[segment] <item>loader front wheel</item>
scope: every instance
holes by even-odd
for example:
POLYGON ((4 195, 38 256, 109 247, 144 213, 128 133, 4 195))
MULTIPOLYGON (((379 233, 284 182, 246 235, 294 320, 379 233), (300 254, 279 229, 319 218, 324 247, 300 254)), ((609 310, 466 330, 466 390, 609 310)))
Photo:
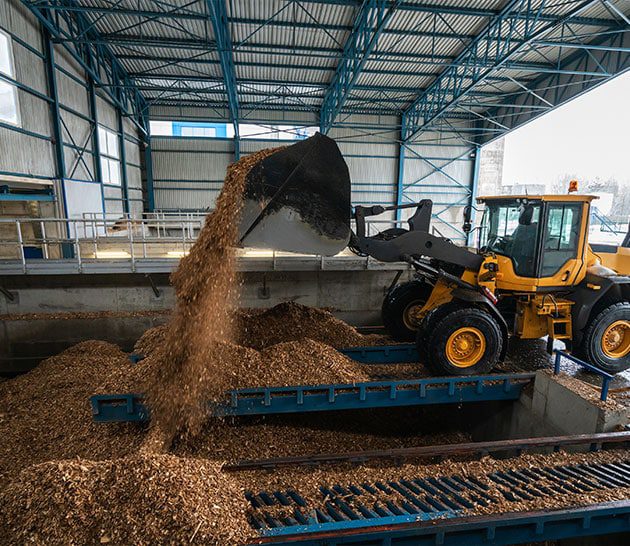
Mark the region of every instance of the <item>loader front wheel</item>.
POLYGON ((424 337, 427 354, 427 364, 434 373, 452 375, 473 375, 487 373, 495 366, 499 359, 503 343, 503 339, 500 327, 492 316, 483 309, 472 307, 458 309, 449 313, 438 322, 431 331, 426 332, 424 337))
POLYGON ((612 305, 600 312, 588 325, 584 334, 581 354, 589 362, 609 373, 615 374, 630 368, 630 302, 621 302, 612 305))
POLYGON ((382 321, 389 335, 398 341, 413 341, 416 337, 416 333, 420 326, 414 318, 414 311, 423 307, 431 293, 432 287, 424 282, 418 281, 411 281, 397 286, 388 293, 383 302, 382 309, 382 321))

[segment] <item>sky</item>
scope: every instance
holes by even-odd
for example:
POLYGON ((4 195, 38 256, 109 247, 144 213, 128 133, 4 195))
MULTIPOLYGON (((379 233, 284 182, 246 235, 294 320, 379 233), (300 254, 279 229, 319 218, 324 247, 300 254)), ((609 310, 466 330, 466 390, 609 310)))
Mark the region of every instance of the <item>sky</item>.
POLYGON ((503 184, 524 183, 540 183, 551 184, 564 174, 575 174, 578 178, 606 180, 611 177, 630 184, 630 72, 626 72, 507 135, 505 139, 505 150, 503 174, 503 184))

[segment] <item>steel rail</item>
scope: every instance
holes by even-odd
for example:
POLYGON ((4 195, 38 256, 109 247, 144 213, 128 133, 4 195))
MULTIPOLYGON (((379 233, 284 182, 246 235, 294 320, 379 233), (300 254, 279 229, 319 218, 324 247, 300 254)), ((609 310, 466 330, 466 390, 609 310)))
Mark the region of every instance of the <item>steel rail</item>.
POLYGON ((357 451, 342 453, 273 458, 253 460, 243 460, 224 465, 223 469, 227 471, 236 471, 253 470, 292 466, 347 462, 361 462, 378 459, 404 459, 426 457, 437 457, 453 455, 467 455, 495 453, 510 451, 521 452, 527 450, 546 447, 556 448, 588 444, 593 451, 605 444, 622 444, 630 442, 630 431, 618 432, 547 437, 454 444, 449 444, 380 450, 357 451))

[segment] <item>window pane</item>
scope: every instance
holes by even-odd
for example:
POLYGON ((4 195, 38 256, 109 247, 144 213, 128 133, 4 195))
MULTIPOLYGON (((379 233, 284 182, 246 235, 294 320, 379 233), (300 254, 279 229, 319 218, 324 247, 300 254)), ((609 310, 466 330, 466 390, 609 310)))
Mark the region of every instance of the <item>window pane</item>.
POLYGON ((11 41, 9 36, 2 32, 0 32, 0 72, 13 78, 15 77, 13 68, 12 64, 12 60, 11 41))
POLYGON ((109 173, 109 166, 107 158, 101 157, 100 161, 101 167, 102 182, 105 183, 109 183, 110 178, 109 173))
POLYGON ((107 132, 108 144, 107 148, 107 152, 109 156, 118 158, 119 156, 118 139, 118 135, 112 132, 108 131, 107 132))
POLYGON ((544 252, 542 272, 542 277, 551 276, 558 272, 567 261, 576 257, 579 244, 579 236, 581 217, 581 204, 573 204, 563 205, 550 205, 547 229, 544 244, 544 252))
POLYGON ((488 207, 489 225, 486 245, 489 250, 511 258, 515 273, 522 277, 535 277, 536 245, 540 212, 540 204, 531 205, 531 217, 524 213, 524 209, 520 204, 508 205, 494 205, 488 207))
POLYGON ((150 131, 152 136, 173 136, 173 123, 169 121, 155 121, 151 120, 150 123, 150 131))
POLYGON ((99 126, 98 130, 99 150, 101 154, 106 154, 107 150, 107 137, 105 129, 99 126))
POLYGON ((121 184, 120 175, 120 164, 118 161, 110 159, 108 160, 109 164, 110 182, 112 184, 119 185, 121 184))
POLYGON ((181 130, 181 135, 184 136, 193 136, 193 128, 191 127, 182 127, 181 130))
POLYGON ((9 83, 0 80, 0 119, 1 121, 15 125, 19 125, 20 119, 17 98, 17 88, 9 83))

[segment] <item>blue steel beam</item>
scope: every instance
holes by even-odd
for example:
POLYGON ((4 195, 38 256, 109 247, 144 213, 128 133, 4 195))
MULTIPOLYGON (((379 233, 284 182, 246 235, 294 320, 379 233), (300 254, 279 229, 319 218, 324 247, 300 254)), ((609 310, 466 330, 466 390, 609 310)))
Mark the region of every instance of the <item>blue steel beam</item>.
POLYGON ((226 7, 225 0, 207 0, 207 6, 213 29, 216 42, 225 85, 225 92, 227 97, 230 119, 234 127, 235 141, 235 154, 237 160, 239 156, 239 105, 237 89, 236 73, 232 54, 233 49, 226 7))
MULTIPOLYGON (((412 11, 422 13, 444 14, 459 15, 468 17, 491 18, 498 16, 501 12, 496 10, 471 7, 443 5, 442 1, 434 4, 407 2, 401 2, 398 7, 402 11, 412 11)), ((594 17, 577 17, 575 20, 576 24, 590 26, 605 27, 611 25, 611 20, 594 17)), ((357 6, 361 4, 361 0, 302 0, 303 3, 310 4, 354 5, 357 6)), ((558 18, 556 15, 543 13, 540 20, 547 21, 552 21, 558 18)), ((558 7, 557 2, 551 7, 558 7)))
MULTIPOLYGON (((162 63, 170 66, 178 66, 182 70, 191 70, 193 74, 197 70, 184 65, 217 65, 221 64, 219 60, 200 57, 199 53, 190 57, 123 53, 116 56, 119 60, 124 61, 150 63, 162 63)), ((395 69, 375 69, 363 68, 359 71, 364 74, 407 76, 414 77, 437 76, 436 70, 421 70, 412 68, 419 65, 433 67, 439 67, 450 66, 452 59, 445 60, 428 60, 416 61, 405 59, 394 58, 389 60, 399 65, 403 62, 407 70, 395 69)), ((287 69, 303 70, 313 72, 328 72, 337 70, 330 66, 319 66, 306 63, 278 63, 246 61, 234 61, 235 66, 287 69)), ((539 73, 544 72, 556 72, 560 71, 555 65, 544 62, 514 62, 505 64, 502 68, 515 71, 539 73)), ((136 78, 142 75, 149 76, 153 74, 157 75, 163 66, 159 66, 147 68, 142 71, 133 73, 136 78)), ((285 52, 284 56, 295 58, 295 52, 285 52)), ((338 66, 342 65, 347 57, 343 57, 338 66)), ((258 56, 263 52, 258 50, 254 53, 258 56)), ((278 56, 280 54, 269 51, 268 53, 278 56)), ((186 75, 182 73, 180 77, 185 80, 186 75)), ((385 60, 379 58, 379 63, 385 60)))
POLYGON ((61 41, 68 52, 108 96, 111 101, 136 123, 139 128, 144 131, 141 114, 146 106, 144 99, 135 87, 134 83, 106 44, 95 44, 100 38, 82 12, 68 12, 61 8, 65 6, 78 6, 73 0, 50 0, 46 1, 22 0, 23 4, 31 11, 46 30, 51 34, 55 42, 61 41), (86 38, 86 42, 80 43, 82 38, 86 38))
MULTIPOLYGON (((67 6, 63 5, 54 6, 50 9, 89 13, 105 16, 122 16, 142 18, 153 21, 165 19, 188 21, 205 21, 206 17, 198 12, 189 10, 184 6, 173 6, 167 3, 165 11, 130 8, 126 7, 92 6, 74 5, 67 6)), ((500 14, 498 10, 447 5, 406 2, 398 2, 398 10, 420 13, 451 15, 479 18, 493 18, 500 14)), ((302 0, 302 4, 314 4, 318 3, 360 7, 363 0, 302 0)), ((606 27, 611 25, 611 20, 594 17, 579 17, 574 21, 580 25, 606 27)), ((541 14, 541 21, 552 21, 556 19, 555 14, 541 14)), ((249 19, 252 23, 263 24, 266 20, 249 19)), ((230 18, 229 22, 237 22, 237 18, 230 18)), ((387 3, 391 5, 395 2, 391 0, 387 3)))
POLYGON ((444 114, 477 85, 490 77, 495 70, 501 67, 526 46, 535 40, 543 38, 549 31, 577 16, 595 2, 592 0, 577 2, 575 8, 555 22, 541 21, 541 16, 549 0, 541 0, 534 5, 530 0, 511 0, 504 8, 458 57, 409 107, 404 114, 407 120, 405 140, 409 140, 444 114))
MULTIPOLYGON (((527 84, 527 90, 521 89, 519 95, 512 95, 504 99, 504 104, 497 100, 495 105, 484 113, 486 120, 481 130, 485 132, 492 121, 499 122, 511 130, 527 122, 593 88, 630 69, 630 25, 626 25, 626 31, 617 34, 607 35, 585 49, 580 48, 573 54, 563 60, 561 66, 566 69, 576 69, 584 72, 595 71, 601 67, 606 70, 597 77, 575 76, 566 75, 571 71, 566 70, 564 74, 544 74, 534 81, 527 84)), ((480 143, 485 144, 497 136, 485 135, 478 139, 480 143)))

